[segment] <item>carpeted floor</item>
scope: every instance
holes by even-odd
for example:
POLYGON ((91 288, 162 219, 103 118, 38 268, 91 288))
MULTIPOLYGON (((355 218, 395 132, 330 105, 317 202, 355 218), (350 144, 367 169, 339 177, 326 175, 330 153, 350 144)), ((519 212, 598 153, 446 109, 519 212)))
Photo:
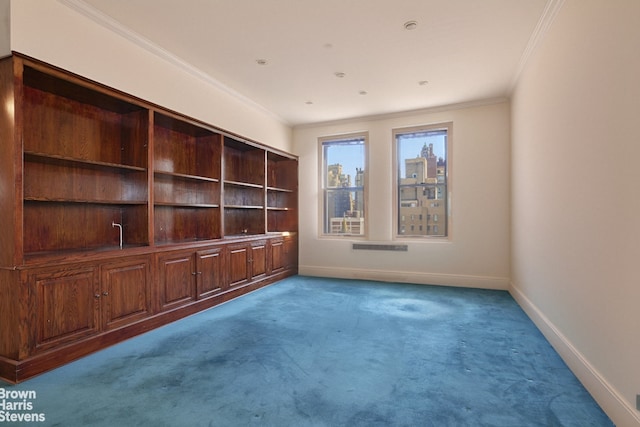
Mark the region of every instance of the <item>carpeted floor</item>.
MULTIPOLYGON (((32 405, 13 414, 42 414, 46 421, 21 425, 72 426, 409 426, 612 426, 610 421, 507 292, 303 277, 297 276, 151 332, 15 386, 0 383, 0 393, 23 391, 32 393, 23 400, 32 405)), ((5 402, 23 401, 15 396, 5 402)))

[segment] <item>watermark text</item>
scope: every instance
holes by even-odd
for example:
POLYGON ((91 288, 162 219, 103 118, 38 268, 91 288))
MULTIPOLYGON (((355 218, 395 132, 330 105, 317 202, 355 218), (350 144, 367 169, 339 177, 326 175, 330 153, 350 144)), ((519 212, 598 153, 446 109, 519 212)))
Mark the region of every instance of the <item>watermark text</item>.
POLYGON ((37 399, 37 393, 33 390, 8 390, 0 387, 0 423, 27 422, 46 422, 46 417, 44 413, 40 413, 35 410, 35 402, 37 399))

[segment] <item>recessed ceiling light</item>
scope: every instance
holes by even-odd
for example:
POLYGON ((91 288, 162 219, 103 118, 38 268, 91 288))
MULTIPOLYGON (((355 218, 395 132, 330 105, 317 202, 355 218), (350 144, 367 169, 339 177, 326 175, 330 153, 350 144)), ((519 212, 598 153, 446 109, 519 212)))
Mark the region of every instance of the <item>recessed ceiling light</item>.
POLYGON ((418 82, 419 85, 424 86, 428 84, 429 82, 427 80, 423 80, 418 82))
POLYGON ((418 25, 417 21, 415 21, 411 20, 413 21, 408 21, 404 24, 404 28, 407 30, 414 30, 417 26, 418 25))
POLYGON ((305 104, 308 105, 312 105, 313 103, 313 101, 306 101, 305 104))
POLYGON ((258 65, 267 65, 268 63, 269 62, 265 59, 257 59, 256 62, 258 65))
POLYGON ((367 91, 363 90, 362 90, 358 92, 360 93, 358 94, 363 95, 367 95, 367 91))
POLYGON ((343 78, 347 75, 343 72, 335 72, 334 75, 339 78, 343 78))

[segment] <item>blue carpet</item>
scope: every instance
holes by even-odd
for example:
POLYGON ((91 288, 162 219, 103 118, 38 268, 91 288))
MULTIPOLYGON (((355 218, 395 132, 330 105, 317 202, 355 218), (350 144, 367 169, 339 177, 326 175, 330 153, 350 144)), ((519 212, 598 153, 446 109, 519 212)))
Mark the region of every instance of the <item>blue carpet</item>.
POLYGON ((46 421, 21 425, 72 426, 421 426, 610 426, 611 422, 507 292, 497 291, 315 278, 297 276, 112 347, 16 386, 2 385, 0 392, 33 391, 24 401, 32 406, 13 414, 42 413, 46 421))

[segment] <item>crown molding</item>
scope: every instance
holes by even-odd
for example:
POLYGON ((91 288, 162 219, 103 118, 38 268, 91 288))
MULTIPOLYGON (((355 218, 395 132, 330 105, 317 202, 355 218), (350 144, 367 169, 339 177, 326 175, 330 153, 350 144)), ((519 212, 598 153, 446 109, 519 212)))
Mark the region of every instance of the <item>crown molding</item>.
POLYGON ((110 31, 124 38, 139 47, 149 52, 194 77, 211 86, 229 95, 250 107, 258 110, 266 114, 272 118, 290 127, 288 122, 265 107, 244 95, 238 92, 206 73, 190 64, 181 58, 156 44, 122 24, 118 21, 81 0, 56 0, 61 4, 77 12, 110 31))
POLYGON ((431 114, 485 106, 509 102, 511 98, 505 97, 494 97, 451 104, 447 104, 417 109, 394 112, 352 117, 348 118, 307 123, 292 126, 294 130, 337 125, 358 122, 363 122, 376 121, 414 116, 424 114, 431 114))
POLYGON ((541 41, 545 37, 551 26, 556 16, 563 5, 565 0, 548 0, 544 10, 531 36, 518 64, 517 68, 510 85, 510 93, 514 90, 521 74, 525 68, 530 58, 533 54, 541 41))

